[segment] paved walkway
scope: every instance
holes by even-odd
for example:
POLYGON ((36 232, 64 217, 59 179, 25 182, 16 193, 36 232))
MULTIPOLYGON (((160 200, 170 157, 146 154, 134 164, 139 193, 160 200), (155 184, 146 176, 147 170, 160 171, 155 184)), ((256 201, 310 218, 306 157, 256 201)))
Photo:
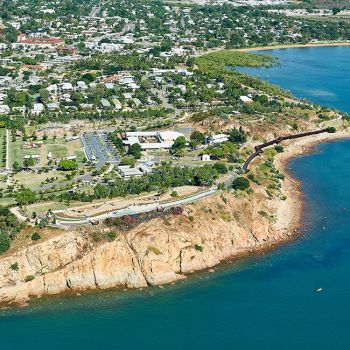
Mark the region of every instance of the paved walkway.
POLYGON ((216 188, 211 188, 205 191, 197 193, 187 197, 172 201, 152 203, 139 205, 131 205, 125 208, 120 209, 96 216, 92 217, 87 217, 83 219, 66 218, 58 216, 56 212, 56 224, 59 226, 71 226, 82 225, 87 224, 93 221, 102 221, 108 218, 112 218, 121 217, 127 215, 132 215, 144 213, 153 211, 158 210, 162 210, 191 203, 215 194, 220 191, 216 188))

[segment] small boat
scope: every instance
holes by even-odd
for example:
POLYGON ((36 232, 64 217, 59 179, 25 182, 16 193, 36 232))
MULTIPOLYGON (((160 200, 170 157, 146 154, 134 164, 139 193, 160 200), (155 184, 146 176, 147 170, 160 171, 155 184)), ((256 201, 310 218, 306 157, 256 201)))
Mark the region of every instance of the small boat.
POLYGON ((315 291, 317 292, 321 292, 323 289, 324 288, 319 288, 315 291))

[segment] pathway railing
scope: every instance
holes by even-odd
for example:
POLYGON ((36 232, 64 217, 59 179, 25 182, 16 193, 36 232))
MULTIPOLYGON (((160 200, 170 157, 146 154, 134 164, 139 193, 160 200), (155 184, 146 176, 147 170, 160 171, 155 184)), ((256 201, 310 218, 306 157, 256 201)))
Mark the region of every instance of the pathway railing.
POLYGON ((272 145, 281 143, 282 141, 300 138, 313 135, 329 132, 331 132, 329 128, 325 128, 327 129, 322 129, 314 131, 307 132, 291 135, 282 136, 275 139, 271 141, 255 146, 255 151, 244 163, 242 168, 244 172, 247 172, 250 164, 256 157, 263 153, 263 149, 272 145))

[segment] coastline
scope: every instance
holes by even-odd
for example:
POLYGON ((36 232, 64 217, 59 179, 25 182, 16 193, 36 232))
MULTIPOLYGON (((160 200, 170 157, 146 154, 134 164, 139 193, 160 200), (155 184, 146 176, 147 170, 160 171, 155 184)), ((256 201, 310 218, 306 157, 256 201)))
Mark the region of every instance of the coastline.
POLYGON ((281 245, 299 237, 302 233, 302 221, 303 195, 300 190, 300 182, 291 175, 287 165, 294 158, 313 151, 315 145, 340 139, 350 138, 350 132, 341 131, 334 134, 321 134, 284 142, 284 151, 275 157, 275 167, 287 175, 281 186, 288 199, 284 200, 277 198, 271 200, 267 199, 263 189, 257 189, 254 196, 237 197, 224 194, 205 199, 198 203, 185 206, 183 215, 164 221, 158 218, 144 223, 113 241, 95 245, 87 232, 69 232, 30 247, 0 260, 0 304, 5 305, 26 306, 29 299, 52 295, 78 294, 88 291, 124 288, 137 289, 152 286, 161 286, 190 277, 193 273, 214 272, 216 266, 223 264, 234 264, 244 257, 266 253, 281 245), (276 216, 274 223, 258 213, 265 209, 276 216), (9 271, 8 267, 16 261, 21 268, 20 272, 9 271), (240 219, 234 220, 222 217, 222 213, 231 218, 240 211, 240 219), (37 276, 32 281, 23 283, 24 277, 30 275, 37 276), (212 214, 214 208, 218 209, 215 220, 212 214))
POLYGON ((350 41, 340 42, 335 42, 330 41, 330 42, 311 43, 303 44, 294 44, 276 45, 252 47, 239 49, 235 49, 238 51, 246 52, 259 51, 265 51, 277 49, 299 48, 303 48, 322 47, 327 47, 346 46, 350 46, 350 41))
POLYGON ((350 138, 350 132, 345 131, 341 131, 333 134, 322 134, 310 136, 288 142, 284 145, 284 152, 279 154, 275 158, 275 165, 278 170, 286 174, 282 187, 287 197, 286 201, 280 203, 277 209, 277 221, 274 228, 278 231, 295 233, 300 229, 302 224, 303 196, 300 187, 300 180, 295 178, 291 173, 288 167, 291 160, 295 158, 315 151, 315 146, 324 143, 331 142, 337 140, 350 138))

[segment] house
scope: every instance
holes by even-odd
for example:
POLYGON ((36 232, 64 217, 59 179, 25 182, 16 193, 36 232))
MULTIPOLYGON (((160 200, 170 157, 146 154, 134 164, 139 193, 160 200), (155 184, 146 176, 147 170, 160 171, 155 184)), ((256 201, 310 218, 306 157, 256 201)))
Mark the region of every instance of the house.
POLYGON ((61 90, 64 92, 73 91, 73 87, 71 83, 63 83, 61 86, 61 90))
POLYGON ((76 55, 77 53, 77 49, 74 47, 63 46, 61 47, 57 47, 56 50, 59 54, 70 55, 76 55))
POLYGON ((112 101, 115 107, 115 110, 119 110, 122 109, 122 105, 118 99, 117 98, 113 98, 112 101))
POLYGON ((59 109, 59 103, 57 102, 50 102, 52 103, 48 103, 47 106, 48 110, 51 111, 58 111, 59 109))
POLYGON ((204 161, 210 161, 211 159, 209 154, 204 154, 201 156, 201 160, 204 161))
POLYGON ((114 85, 111 83, 105 83, 106 90, 107 89, 111 90, 114 89, 114 85))
POLYGON ((137 108, 141 106, 142 105, 141 101, 137 98, 133 98, 132 100, 134 104, 136 107, 137 108))
POLYGON ((88 88, 87 84, 83 81, 78 81, 77 84, 77 90, 80 91, 87 90, 88 88))
POLYGON ((51 94, 56 94, 58 90, 58 88, 56 84, 53 84, 49 86, 46 88, 51 94))
POLYGON ((242 102, 245 104, 249 104, 254 102, 250 97, 246 96, 240 96, 241 103, 242 102))
POLYGON ((36 115, 37 115, 41 114, 44 110, 44 105, 41 103, 34 103, 33 108, 31 111, 31 114, 36 115))
POLYGON ((11 110, 9 106, 7 105, 2 105, 4 104, 0 105, 0 114, 9 114, 11 110))
POLYGON ((102 98, 101 100, 101 104, 103 108, 111 108, 111 106, 110 102, 106 99, 102 98))

